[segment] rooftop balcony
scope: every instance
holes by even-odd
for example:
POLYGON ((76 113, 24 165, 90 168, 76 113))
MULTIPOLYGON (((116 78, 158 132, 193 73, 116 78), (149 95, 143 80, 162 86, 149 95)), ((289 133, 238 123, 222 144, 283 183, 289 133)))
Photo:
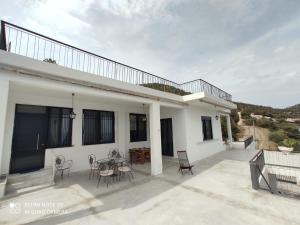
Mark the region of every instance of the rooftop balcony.
POLYGON ((179 95, 183 96, 193 93, 204 92, 212 96, 229 101, 232 101, 232 96, 228 93, 213 85, 201 79, 199 79, 184 83, 177 83, 139 69, 123 64, 84 50, 67 44, 43 35, 4 21, 1 21, 1 30, 0 49, 30 58, 55 64, 76 70, 93 74, 125 82, 179 95))

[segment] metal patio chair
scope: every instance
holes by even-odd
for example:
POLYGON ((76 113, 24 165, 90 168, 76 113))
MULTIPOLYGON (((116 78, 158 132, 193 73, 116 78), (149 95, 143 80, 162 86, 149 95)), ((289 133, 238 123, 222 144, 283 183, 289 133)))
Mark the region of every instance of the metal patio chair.
POLYGON ((55 166, 56 170, 55 175, 58 173, 61 173, 61 178, 63 178, 65 171, 68 171, 68 175, 69 177, 70 170, 73 165, 73 161, 72 160, 68 160, 66 161, 64 156, 62 155, 58 155, 60 156, 56 156, 55 161, 55 166))
POLYGON ((120 165, 122 166, 118 166, 119 178, 120 180, 121 176, 123 176, 127 175, 130 182, 131 182, 131 179, 135 179, 134 178, 131 165, 127 160, 125 161, 120 165))
POLYGON ((179 162, 179 172, 180 170, 183 176, 183 170, 188 170, 193 174, 192 170, 193 166, 194 165, 190 165, 188 158, 187 153, 186 151, 177 151, 178 158, 179 162))
POLYGON ((89 179, 92 177, 90 176, 94 177, 95 172, 97 172, 99 168, 99 165, 96 159, 96 156, 94 154, 90 154, 88 157, 89 164, 90 166, 90 170, 89 179))
POLYGON ((103 177, 104 181, 104 183, 106 183, 108 188, 108 183, 113 179, 114 171, 114 167, 115 165, 108 162, 100 162, 99 165, 99 175, 97 187, 99 187, 100 182, 102 177, 103 177))

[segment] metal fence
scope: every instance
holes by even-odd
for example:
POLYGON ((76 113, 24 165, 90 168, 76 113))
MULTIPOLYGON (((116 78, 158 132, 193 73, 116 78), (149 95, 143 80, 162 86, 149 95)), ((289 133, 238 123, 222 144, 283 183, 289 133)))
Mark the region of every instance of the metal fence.
POLYGON ((250 136, 244 140, 245 150, 253 141, 253 136, 250 136))
POLYGON ((183 95, 200 92, 204 92, 216 97, 229 101, 232 101, 232 96, 226 92, 205 81, 200 79, 185 83, 180 84, 155 75, 115 61, 109 59, 73 46, 67 44, 32 31, 4 21, 1 21, 1 43, 0 48, 3 50, 34 59, 57 64, 69 68, 125 82, 137 85, 140 85, 162 91, 183 95))
POLYGON ((278 151, 271 151, 261 150, 249 161, 250 167, 252 186, 253 189, 262 189, 267 190, 274 194, 277 194, 293 196, 299 198, 300 196, 300 154, 295 153, 291 154, 284 154, 278 151))

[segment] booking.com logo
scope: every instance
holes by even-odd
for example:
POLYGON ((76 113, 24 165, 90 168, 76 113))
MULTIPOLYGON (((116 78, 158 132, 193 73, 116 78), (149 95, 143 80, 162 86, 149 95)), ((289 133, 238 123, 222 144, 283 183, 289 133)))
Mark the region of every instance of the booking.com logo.
POLYGON ((22 209, 21 208, 21 204, 20 203, 16 203, 13 202, 9 203, 10 212, 14 214, 20 214, 22 209))
POLYGON ((35 215, 39 214, 43 215, 50 214, 66 214, 67 210, 63 208, 64 204, 63 203, 57 202, 24 202, 22 203, 10 202, 8 206, 9 206, 10 213, 15 214, 30 214, 35 215))

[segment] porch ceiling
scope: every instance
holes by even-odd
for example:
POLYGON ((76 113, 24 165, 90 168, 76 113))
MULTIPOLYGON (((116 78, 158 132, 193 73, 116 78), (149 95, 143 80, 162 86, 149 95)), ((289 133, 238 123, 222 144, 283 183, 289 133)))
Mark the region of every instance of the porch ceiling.
MULTIPOLYGON (((145 104, 147 105, 153 102, 153 100, 136 96, 134 96, 97 89, 98 88, 85 87, 75 84, 63 83, 55 81, 47 80, 42 79, 44 78, 37 79, 39 80, 33 78, 24 76, 22 79, 10 80, 10 94, 13 95, 20 95, 20 94, 36 96, 46 96, 56 98, 71 99, 71 94, 75 92, 75 99, 83 100, 84 101, 101 102, 109 104, 114 104, 130 106, 131 105, 140 105, 145 104)), ((183 105, 159 101, 162 106, 178 108, 182 108, 183 105)))

